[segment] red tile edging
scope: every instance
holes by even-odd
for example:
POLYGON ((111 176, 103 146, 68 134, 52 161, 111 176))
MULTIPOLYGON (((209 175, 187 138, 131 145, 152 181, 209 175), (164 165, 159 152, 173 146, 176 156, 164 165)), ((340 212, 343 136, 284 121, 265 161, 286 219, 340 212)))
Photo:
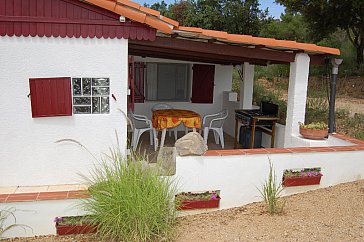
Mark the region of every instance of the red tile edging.
POLYGON ((291 153, 295 153, 318 152, 330 152, 351 151, 355 151, 364 150, 364 141, 353 138, 345 135, 339 134, 332 134, 333 137, 355 144, 350 146, 335 146, 313 147, 307 147, 285 148, 271 148, 249 149, 243 149, 221 150, 209 150, 205 152, 204 156, 222 156, 241 155, 264 154, 268 154, 291 153))
POLYGON ((82 198, 86 198, 90 197, 90 196, 87 191, 88 190, 76 190, 72 191, 68 191, 50 192, 25 193, 0 194, 0 203, 21 202, 37 201, 52 200, 76 199, 82 198))

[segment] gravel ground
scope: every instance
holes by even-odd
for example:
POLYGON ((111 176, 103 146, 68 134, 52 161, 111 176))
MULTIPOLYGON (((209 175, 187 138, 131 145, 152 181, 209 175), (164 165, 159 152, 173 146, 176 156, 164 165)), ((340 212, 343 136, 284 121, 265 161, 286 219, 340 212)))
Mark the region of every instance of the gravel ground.
MULTIPOLYGON (((364 241, 364 180, 351 183, 341 184, 334 187, 312 191, 302 194, 295 195, 284 198, 286 204, 283 215, 270 215, 265 212, 264 203, 255 203, 242 207, 197 215, 183 217, 178 220, 176 241, 284 241, 364 241)), ((34 242, 55 241, 71 241, 75 242, 88 241, 99 241, 88 235, 82 235, 80 236, 44 236, 33 238, 13 239, 9 241, 30 241, 34 242)))

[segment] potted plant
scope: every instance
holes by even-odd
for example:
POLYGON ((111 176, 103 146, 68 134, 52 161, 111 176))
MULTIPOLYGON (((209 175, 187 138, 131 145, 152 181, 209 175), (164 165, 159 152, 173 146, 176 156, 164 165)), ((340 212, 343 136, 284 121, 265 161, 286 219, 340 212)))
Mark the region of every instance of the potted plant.
POLYGON ((54 220, 55 224, 56 222, 55 228, 56 226, 57 235, 81 234, 91 233, 95 233, 97 230, 97 226, 92 224, 92 220, 91 217, 86 215, 87 216, 78 216, 56 217, 54 220))
POLYGON ((328 135, 328 127, 326 123, 322 122, 315 122, 317 123, 313 123, 307 124, 299 123, 299 131, 302 136, 307 139, 317 140, 321 140, 326 138, 328 135))
POLYGON ((295 169, 285 170, 283 174, 282 185, 285 187, 295 186, 314 185, 320 184, 320 180, 323 175, 321 172, 321 168, 305 168, 303 169, 295 169))
POLYGON ((191 193, 193 192, 183 192, 179 194, 176 195, 176 199, 177 205, 179 210, 198 209, 209 208, 218 208, 221 197, 220 198, 220 193, 219 189, 214 191, 198 192, 191 193))

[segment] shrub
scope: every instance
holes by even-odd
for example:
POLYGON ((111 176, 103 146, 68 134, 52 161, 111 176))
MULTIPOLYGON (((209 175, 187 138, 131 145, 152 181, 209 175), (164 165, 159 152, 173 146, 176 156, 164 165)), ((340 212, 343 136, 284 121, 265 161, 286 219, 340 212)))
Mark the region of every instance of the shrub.
POLYGON ((280 201, 281 193, 283 189, 280 182, 278 182, 275 174, 273 171, 273 165, 269 159, 269 166, 270 164, 268 178, 262 186, 262 187, 259 191, 266 204, 266 208, 268 213, 273 214, 279 214, 283 212, 284 204, 285 203, 280 201))
POLYGON ((94 168, 90 178, 86 178, 90 186, 89 191, 91 195, 90 199, 84 200, 83 206, 86 212, 92 215, 92 223, 99 226, 97 233, 102 239, 110 241, 152 241, 169 239, 173 236, 176 211, 173 199, 174 199, 175 189, 174 183, 170 178, 158 176, 158 170, 150 168, 147 164, 143 162, 143 158, 134 154, 125 158, 118 152, 111 150, 111 154, 105 157, 99 166, 94 168))

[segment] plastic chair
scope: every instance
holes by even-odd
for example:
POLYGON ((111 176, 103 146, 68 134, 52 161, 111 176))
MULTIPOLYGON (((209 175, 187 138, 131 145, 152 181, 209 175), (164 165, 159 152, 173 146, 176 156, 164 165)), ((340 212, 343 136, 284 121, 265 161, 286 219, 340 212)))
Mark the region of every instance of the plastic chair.
MULTIPOLYGON (((159 103, 155 104, 152 108, 152 111, 168 109, 173 109, 173 106, 170 105, 166 103, 159 103)), ((173 130, 174 132, 174 136, 176 141, 178 137, 177 136, 177 127, 175 127, 167 130, 169 131, 169 136, 171 136, 171 131, 173 130)))
POLYGON ((132 117, 133 127, 133 132, 131 146, 134 151, 137 147, 140 137, 145 131, 149 131, 150 133, 150 145, 154 145, 155 151, 156 149, 156 136, 154 130, 152 126, 152 122, 144 115, 135 114, 131 112, 130 115, 132 117))
POLYGON ((224 141, 223 126, 224 122, 228 115, 228 111, 229 110, 225 109, 215 114, 204 115, 202 123, 202 127, 204 131, 204 142, 207 146, 208 135, 210 130, 213 130, 214 137, 216 144, 219 144, 219 140, 220 138, 222 148, 224 148, 224 141))

